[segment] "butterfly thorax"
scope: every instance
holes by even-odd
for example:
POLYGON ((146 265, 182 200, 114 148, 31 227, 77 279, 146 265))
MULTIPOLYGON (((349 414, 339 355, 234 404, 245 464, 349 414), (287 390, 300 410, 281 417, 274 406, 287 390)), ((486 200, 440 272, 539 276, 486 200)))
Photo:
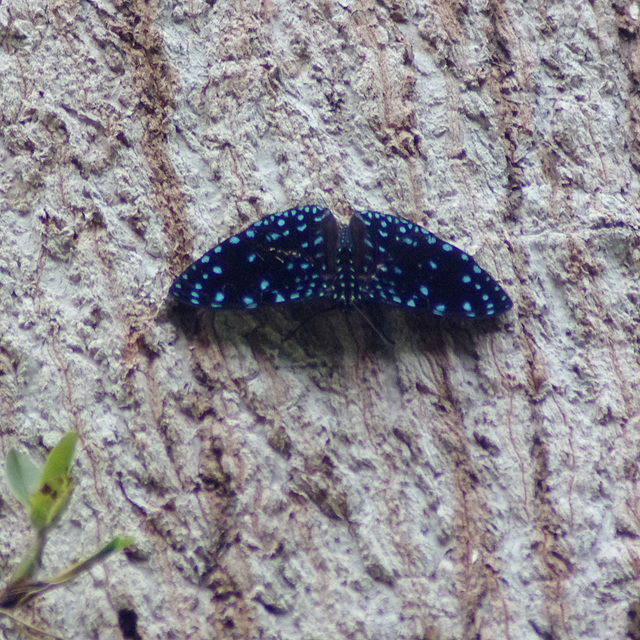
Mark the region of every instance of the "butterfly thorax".
POLYGON ((335 278, 333 285, 332 297, 339 307, 348 307, 355 306, 359 300, 356 276, 354 248, 352 238, 348 227, 342 227, 340 231, 336 247, 335 278))

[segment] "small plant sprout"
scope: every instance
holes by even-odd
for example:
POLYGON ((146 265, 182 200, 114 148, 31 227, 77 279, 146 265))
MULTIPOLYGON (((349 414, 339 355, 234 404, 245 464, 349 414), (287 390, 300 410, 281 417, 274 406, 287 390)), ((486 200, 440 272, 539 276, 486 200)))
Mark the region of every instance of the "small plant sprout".
POLYGON ((42 469, 38 468, 28 457, 13 450, 8 452, 5 468, 9 486, 12 492, 27 510, 35 538, 7 584, 0 592, 0 612, 39 633, 53 637, 57 636, 32 627, 17 619, 10 611, 23 605, 35 597, 76 577, 113 553, 132 545, 134 541, 131 537, 116 537, 94 554, 51 579, 42 581, 32 579, 39 566, 48 533, 57 522, 68 504, 74 485, 70 472, 75 450, 77 435, 71 431, 65 435, 49 454, 42 469))

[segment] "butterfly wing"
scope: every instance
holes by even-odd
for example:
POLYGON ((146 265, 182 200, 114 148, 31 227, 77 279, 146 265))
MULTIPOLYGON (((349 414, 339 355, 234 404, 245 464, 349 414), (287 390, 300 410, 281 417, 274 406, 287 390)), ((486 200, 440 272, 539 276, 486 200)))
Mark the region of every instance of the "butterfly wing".
POLYGON ((426 310, 435 315, 456 318, 478 318, 494 316, 510 309, 513 303, 497 282, 467 254, 449 243, 445 242, 423 228, 402 218, 368 211, 357 213, 352 219, 350 225, 360 288, 360 297, 363 302, 383 302, 390 305, 426 310))
POLYGON ((338 233, 338 224, 329 210, 320 207, 308 206, 266 216, 240 233, 229 238, 206 253, 183 272, 172 285, 170 293, 181 302, 200 307, 231 309, 248 309, 269 305, 321 298, 330 294, 333 271, 331 257, 338 233))

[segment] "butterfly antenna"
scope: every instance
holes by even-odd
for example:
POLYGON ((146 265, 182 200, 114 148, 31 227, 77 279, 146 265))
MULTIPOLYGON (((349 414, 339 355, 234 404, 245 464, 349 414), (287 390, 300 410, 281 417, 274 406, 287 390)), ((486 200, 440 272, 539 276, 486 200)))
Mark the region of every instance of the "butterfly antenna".
MULTIPOLYGON (((318 317, 339 308, 337 304, 329 308, 321 310, 313 314, 300 323, 283 339, 283 343, 287 341, 291 338, 304 326, 318 317)), ((385 343, 392 346, 395 342, 389 338, 384 332, 383 330, 376 326, 366 313, 357 306, 351 307, 356 310, 366 322, 382 340, 385 343)))
POLYGON ((361 316, 374 331, 385 343, 389 345, 393 345, 394 341, 389 338, 384 332, 383 330, 376 326, 366 313, 356 306, 352 306, 361 316))
POLYGON ((318 317, 333 310, 338 307, 334 306, 327 309, 322 309, 313 314, 301 322, 283 339, 283 343, 287 341, 291 338, 304 326, 318 317))

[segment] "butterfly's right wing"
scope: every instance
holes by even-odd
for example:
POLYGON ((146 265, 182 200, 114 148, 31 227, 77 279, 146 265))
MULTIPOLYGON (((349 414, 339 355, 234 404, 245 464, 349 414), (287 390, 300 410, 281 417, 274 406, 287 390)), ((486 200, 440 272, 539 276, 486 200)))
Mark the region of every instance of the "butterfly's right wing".
POLYGON ((360 284, 361 301, 382 302, 390 305, 428 311, 435 315, 453 318, 479 318, 497 315, 511 308, 512 302, 498 283, 467 254, 451 244, 440 239, 422 227, 402 218, 364 210, 353 217, 349 225, 356 254, 356 268, 360 284))
POLYGON ((338 223, 328 209, 314 206, 306 206, 267 216, 216 246, 191 265, 175 280, 170 290, 171 295, 181 302, 199 307, 227 309, 251 309, 260 306, 318 299, 330 294, 332 273, 332 253, 338 234, 338 223))

